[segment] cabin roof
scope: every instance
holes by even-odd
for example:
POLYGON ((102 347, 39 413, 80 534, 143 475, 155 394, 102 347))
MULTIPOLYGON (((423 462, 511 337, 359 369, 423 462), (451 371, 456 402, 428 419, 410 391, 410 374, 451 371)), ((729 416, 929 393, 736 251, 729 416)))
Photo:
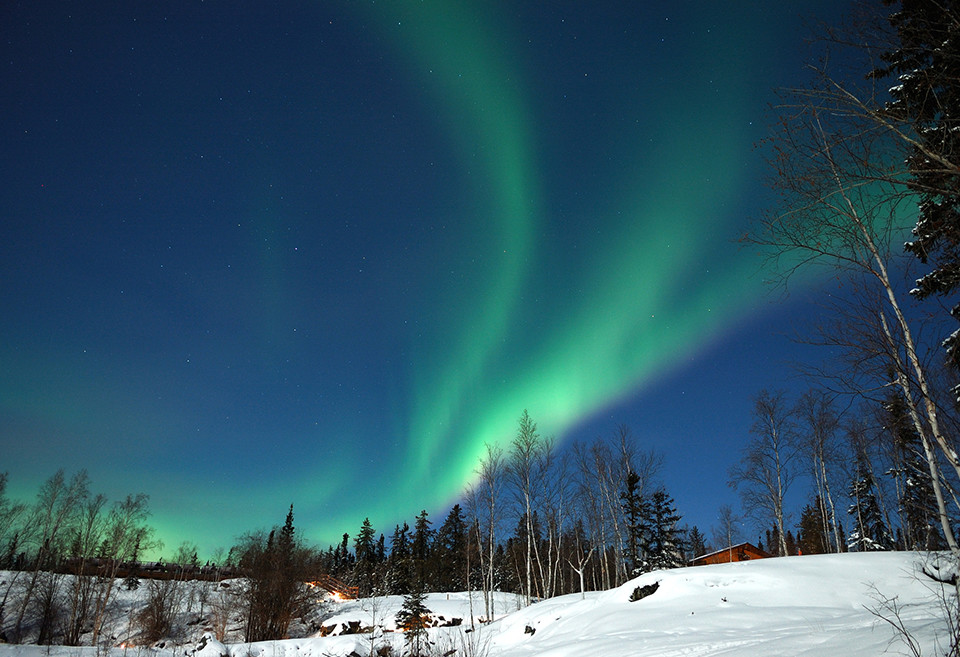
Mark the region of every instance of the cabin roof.
POLYGON ((692 563, 706 559, 713 556, 732 551, 740 551, 750 549, 748 550, 763 557, 770 557, 772 556, 748 542, 743 542, 710 553, 698 556, 691 560, 692 563))

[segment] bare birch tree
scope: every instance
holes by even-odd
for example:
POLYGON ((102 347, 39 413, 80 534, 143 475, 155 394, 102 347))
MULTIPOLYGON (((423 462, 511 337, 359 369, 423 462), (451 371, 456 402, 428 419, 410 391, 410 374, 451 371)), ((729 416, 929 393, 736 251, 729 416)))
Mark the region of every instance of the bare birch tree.
POLYGON ((151 528, 145 522, 149 515, 148 506, 148 496, 144 494, 128 495, 123 501, 116 502, 107 516, 100 548, 101 558, 103 564, 94 603, 92 645, 98 645, 103 627, 112 608, 113 596, 116 590, 117 573, 124 562, 135 561, 141 552, 154 546, 150 541, 151 528))
POLYGON ((538 549, 535 534, 534 512, 544 473, 544 452, 548 449, 547 444, 538 432, 536 424, 525 409, 518 421, 517 433, 511 444, 506 470, 525 529, 524 583, 523 594, 527 605, 531 604, 534 593, 534 559, 539 560, 538 549))
POLYGON ((739 542, 742 538, 742 518, 733 510, 732 506, 726 504, 720 506, 717 517, 717 525, 712 528, 712 532, 713 540, 718 549, 726 548, 729 552, 729 561, 734 561, 732 550, 733 546, 739 542))
POLYGON ((501 510, 504 479, 504 457, 502 449, 495 445, 485 444, 486 454, 481 460, 476 472, 477 480, 468 494, 471 515, 475 521, 471 523, 479 549, 480 564, 485 617, 488 622, 494 620, 495 612, 492 595, 496 587, 496 568, 495 557, 497 545, 497 534, 501 520, 501 510))
POLYGON ((756 398, 754 406, 754 422, 751 428, 752 438, 743 451, 740 463, 731 468, 729 484, 740 493, 743 507, 746 513, 760 523, 772 522, 778 530, 779 544, 777 548, 779 556, 787 556, 785 496, 796 475, 791 466, 796 455, 793 419, 782 392, 772 393, 764 389, 756 398))
POLYGON ((840 553, 842 549, 833 492, 830 485, 830 472, 838 455, 837 433, 839 428, 839 418, 834 408, 831 396, 825 390, 809 390, 803 394, 797 402, 795 413, 798 423, 799 435, 799 446, 803 455, 807 460, 808 472, 814 483, 816 497, 820 502, 817 509, 824 537, 828 537, 832 547, 832 551, 840 553))
POLYGON ((86 471, 79 472, 68 481, 63 470, 59 470, 42 485, 35 504, 26 523, 28 541, 35 545, 32 567, 25 585, 13 631, 13 639, 16 643, 22 640, 26 613, 33 601, 42 572, 51 568, 64 550, 65 541, 76 521, 83 500, 88 496, 89 478, 86 471))

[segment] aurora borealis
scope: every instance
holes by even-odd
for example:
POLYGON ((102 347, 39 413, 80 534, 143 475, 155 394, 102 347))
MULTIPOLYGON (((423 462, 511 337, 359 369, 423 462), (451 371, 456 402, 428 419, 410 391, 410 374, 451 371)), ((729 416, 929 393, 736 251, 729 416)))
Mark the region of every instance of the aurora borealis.
POLYGON ((622 422, 667 457, 664 477, 682 512, 696 516, 698 494, 725 483, 726 465, 714 463, 749 427, 749 397, 771 381, 787 340, 778 334, 798 301, 771 320, 758 260, 733 242, 763 202, 762 163, 754 149, 774 87, 796 82, 806 55, 801 14, 835 18, 835 3, 444 2, 311 1, 270 3, 9 3, 0 12, 3 35, 0 266, 0 471, 10 471, 11 494, 28 498, 54 470, 88 468, 95 488, 114 499, 131 491, 150 494, 153 524, 169 547, 190 539, 209 551, 245 531, 279 522, 291 501, 308 536, 327 543, 368 516, 378 530, 452 502, 467 481, 486 442, 508 443, 525 407, 546 433, 563 440, 592 437, 622 422))

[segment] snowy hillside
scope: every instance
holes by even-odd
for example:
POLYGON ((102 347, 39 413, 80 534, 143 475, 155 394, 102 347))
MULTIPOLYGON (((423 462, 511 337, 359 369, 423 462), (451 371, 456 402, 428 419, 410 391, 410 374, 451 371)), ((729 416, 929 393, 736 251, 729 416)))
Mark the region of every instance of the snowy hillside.
MULTIPOLYGON (((459 655, 580 657, 588 654, 609 657, 673 656, 818 656, 873 657, 883 654, 912 654, 887 622, 900 620, 920 646, 923 655, 943 655, 950 636, 944 616, 944 600, 954 605, 952 587, 939 585, 921 571, 936 572, 936 559, 926 555, 899 552, 790 557, 649 573, 615 590, 554 598, 518 610, 516 596, 498 596, 497 621, 470 631, 471 598, 466 594, 431 594, 426 602, 439 624, 461 622, 454 626, 430 628, 433 654, 439 655, 455 649, 459 655), (645 598, 631 602, 631 594, 640 587, 653 588, 657 589, 645 598)), ((390 644, 398 652, 403 650, 403 634, 394 632, 393 618, 402 601, 398 596, 374 599, 327 603, 320 620, 329 636, 226 646, 207 640, 200 651, 195 646, 155 649, 114 649, 112 657, 196 653, 195 657, 320 657, 356 654, 363 657, 390 644), (364 628, 378 626, 373 634, 339 634, 352 623, 364 628)), ((95 657, 95 649, 0 645, 0 657, 95 657)), ((475 593, 472 603, 475 616, 483 616, 483 599, 475 593)))

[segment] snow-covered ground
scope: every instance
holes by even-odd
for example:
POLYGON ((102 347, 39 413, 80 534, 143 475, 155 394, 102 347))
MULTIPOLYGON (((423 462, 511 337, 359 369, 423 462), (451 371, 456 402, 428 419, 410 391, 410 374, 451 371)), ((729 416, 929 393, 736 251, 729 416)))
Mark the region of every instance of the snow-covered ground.
MULTIPOLYGON (((921 571, 937 566, 934 556, 912 553, 875 553, 793 557, 653 572, 611 591, 558 597, 519 610, 516 596, 498 595, 497 620, 470 631, 470 596, 464 593, 431 594, 425 602, 440 622, 463 619, 460 625, 429 629, 435 656, 454 650, 465 656, 619 657, 782 656, 874 657, 884 654, 913 654, 890 623, 901 622, 924 655, 945 655, 950 637, 944 607, 954 606, 953 587, 939 585, 921 571), (639 601, 629 601, 634 589, 656 583, 657 591, 639 601)), ((334 635, 352 622, 364 629, 376 625, 374 633, 320 636, 263 643, 226 645, 214 641, 162 649, 113 649, 110 657, 166 657, 193 653, 197 657, 326 657, 367 654, 388 644, 401 652, 405 635, 391 631, 402 598, 393 596, 374 599, 326 603, 319 622, 334 635)), ((0 645, 0 657, 95 657, 95 649, 0 645)), ((483 616, 483 599, 476 593, 472 601, 475 617, 483 616)))

